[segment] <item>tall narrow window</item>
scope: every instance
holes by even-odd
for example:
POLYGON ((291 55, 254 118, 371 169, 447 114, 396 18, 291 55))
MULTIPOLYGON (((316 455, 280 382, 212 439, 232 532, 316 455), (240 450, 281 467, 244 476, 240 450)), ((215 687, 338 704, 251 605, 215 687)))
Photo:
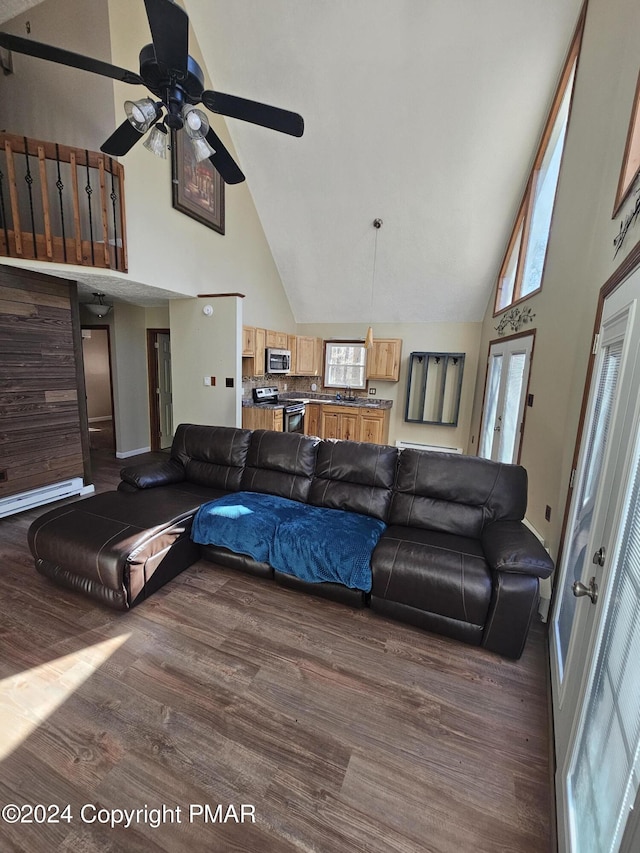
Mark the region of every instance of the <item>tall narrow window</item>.
POLYGON ((494 313, 498 313, 541 289, 553 211, 565 139, 578 54, 581 40, 583 20, 581 16, 546 125, 523 200, 499 275, 494 313))
POLYGON ((622 206, 628 197, 640 173, 640 74, 639 72, 625 150, 614 206, 613 217, 617 216, 622 206))

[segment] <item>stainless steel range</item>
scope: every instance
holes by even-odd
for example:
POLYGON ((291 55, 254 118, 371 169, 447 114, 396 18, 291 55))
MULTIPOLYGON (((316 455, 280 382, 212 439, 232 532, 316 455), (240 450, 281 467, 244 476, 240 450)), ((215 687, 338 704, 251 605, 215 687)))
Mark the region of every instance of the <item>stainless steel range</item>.
POLYGON ((277 387, 262 387, 260 388, 254 388, 252 394, 255 406, 269 408, 283 408, 283 431, 287 432, 304 433, 304 426, 305 406, 304 402, 298 401, 280 400, 277 387))

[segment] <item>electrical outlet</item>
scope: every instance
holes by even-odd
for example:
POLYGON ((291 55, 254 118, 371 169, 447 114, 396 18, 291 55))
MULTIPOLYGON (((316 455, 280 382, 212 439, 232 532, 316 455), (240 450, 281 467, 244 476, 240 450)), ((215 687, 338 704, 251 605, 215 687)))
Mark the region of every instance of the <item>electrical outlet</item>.
POLYGON ((375 396, 377 392, 377 390, 376 388, 372 388, 370 387, 368 391, 369 395, 371 396, 375 396))
POLYGON ((551 507, 548 505, 546 505, 545 512, 545 518, 546 522, 551 520, 551 507))

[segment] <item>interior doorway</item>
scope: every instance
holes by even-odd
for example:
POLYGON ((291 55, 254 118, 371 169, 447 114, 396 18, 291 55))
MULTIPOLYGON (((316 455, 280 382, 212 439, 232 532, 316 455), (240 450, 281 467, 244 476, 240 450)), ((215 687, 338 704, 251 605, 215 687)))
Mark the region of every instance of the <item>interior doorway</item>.
POLYGON ((164 450, 171 447, 173 436, 173 422, 170 333, 168 329, 147 329, 148 385, 149 389, 150 445, 152 451, 164 450))
POLYGON ((81 326, 89 437, 89 447, 91 451, 102 450, 115 452, 115 432, 110 347, 110 327, 106 325, 85 325, 81 326))

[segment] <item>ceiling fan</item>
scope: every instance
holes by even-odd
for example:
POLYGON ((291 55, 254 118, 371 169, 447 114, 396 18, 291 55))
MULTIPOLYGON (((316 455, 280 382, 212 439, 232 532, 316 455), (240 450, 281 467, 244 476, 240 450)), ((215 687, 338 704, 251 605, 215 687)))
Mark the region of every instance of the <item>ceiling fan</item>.
POLYGON ((103 144, 99 150, 113 156, 123 156, 150 130, 148 137, 143 144, 155 154, 166 157, 167 129, 184 130, 191 140, 196 160, 209 159, 226 183, 232 184, 244 181, 245 176, 210 125, 206 113, 195 106, 201 103, 212 112, 246 121, 300 138, 304 130, 304 119, 296 113, 232 95, 204 89, 204 75, 199 65, 188 53, 188 14, 172 0, 144 0, 152 41, 139 52, 140 70, 138 74, 108 63, 35 41, 0 32, 0 46, 11 51, 73 67, 135 85, 144 85, 158 100, 150 98, 125 102, 126 119, 103 144))

